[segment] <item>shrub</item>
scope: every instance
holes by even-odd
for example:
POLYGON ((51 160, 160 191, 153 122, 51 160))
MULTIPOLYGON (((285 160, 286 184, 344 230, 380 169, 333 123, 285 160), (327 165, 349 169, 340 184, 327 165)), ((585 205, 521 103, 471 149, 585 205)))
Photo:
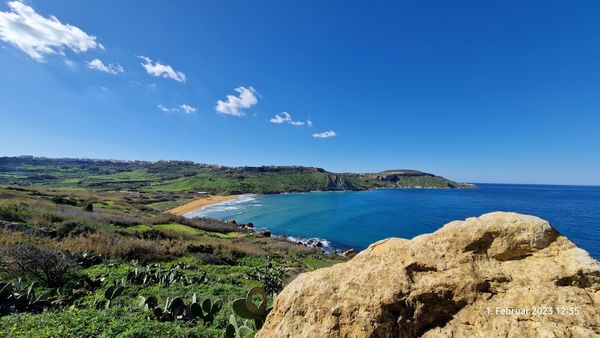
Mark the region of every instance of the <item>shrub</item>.
POLYGON ((52 288, 64 285, 69 275, 76 266, 72 258, 68 255, 58 251, 45 247, 26 242, 11 246, 7 246, 0 248, 1 261, 0 268, 4 269, 6 273, 19 277, 37 279, 52 288))
POLYGON ((171 257, 170 253, 166 245, 168 241, 148 241, 140 239, 117 236, 104 232, 97 232, 83 236, 65 238, 62 242, 62 247, 67 250, 81 253, 86 252, 90 252, 110 258, 115 258, 134 259, 146 262, 149 261, 159 261, 167 259, 171 257))
POLYGON ((201 252, 194 255, 196 259, 197 259, 208 265, 231 265, 235 264, 235 262, 227 261, 208 253, 203 253, 201 252))
MULTIPOLYGON (((0 247, 5 246, 13 245, 24 242, 45 242, 48 240, 45 238, 35 237, 28 234, 24 232, 19 232, 4 228, 5 229, 0 229, 0 247)), ((1 262, 1 256, 0 259, 1 262)))
POLYGON ((30 215, 30 211, 26 204, 22 203, 2 203, 0 206, 0 219, 8 221, 21 222, 25 222, 29 215, 30 215))
POLYGON ((264 289, 267 294, 271 294, 278 293, 283 289, 284 280, 286 276, 285 270, 280 266, 273 265, 272 261, 268 261, 268 263, 260 267, 254 269, 249 275, 249 277, 255 280, 262 282, 264 285, 264 289))
POLYGON ((97 230, 93 227, 88 225, 73 221, 66 221, 61 223, 56 232, 56 235, 61 238, 72 236, 78 236, 93 233, 97 230))
POLYGON ((78 201, 61 195, 57 196, 55 196, 51 198, 51 201, 57 204, 63 204, 67 205, 76 206, 78 203, 78 201))

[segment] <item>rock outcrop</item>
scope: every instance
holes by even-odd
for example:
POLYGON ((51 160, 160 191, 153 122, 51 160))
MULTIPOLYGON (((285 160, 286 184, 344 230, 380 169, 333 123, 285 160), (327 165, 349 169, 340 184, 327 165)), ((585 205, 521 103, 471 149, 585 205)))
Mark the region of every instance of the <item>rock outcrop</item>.
POLYGON ((531 337, 600 337, 600 263, 592 258, 540 218, 512 213, 496 212, 461 221, 454 221, 433 233, 416 237, 411 240, 392 238, 377 242, 347 262, 300 275, 281 292, 258 337, 531 337))
POLYGON ((346 177, 339 175, 335 174, 331 174, 326 177, 326 185, 325 190, 333 191, 356 190, 361 190, 355 186, 351 180, 346 177))

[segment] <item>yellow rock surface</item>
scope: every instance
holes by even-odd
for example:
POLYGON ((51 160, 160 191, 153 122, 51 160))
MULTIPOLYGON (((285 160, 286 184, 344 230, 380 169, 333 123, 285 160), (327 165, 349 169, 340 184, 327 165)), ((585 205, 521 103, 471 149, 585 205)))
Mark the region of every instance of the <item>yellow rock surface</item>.
POLYGON ((347 262, 300 275, 281 292, 258 337, 498 337, 600 337, 600 264, 551 227, 549 223, 537 217, 505 212, 495 212, 462 221, 454 221, 433 233, 416 237, 411 240, 392 238, 377 242, 347 262))

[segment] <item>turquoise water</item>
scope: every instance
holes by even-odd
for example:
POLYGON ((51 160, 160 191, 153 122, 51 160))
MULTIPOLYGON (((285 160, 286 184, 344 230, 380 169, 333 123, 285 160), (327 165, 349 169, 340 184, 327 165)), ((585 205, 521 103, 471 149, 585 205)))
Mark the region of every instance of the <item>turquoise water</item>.
POLYGON ((371 243, 387 237, 411 238, 417 235, 434 231, 449 221, 463 219, 493 211, 511 211, 539 216, 549 221, 557 229, 596 258, 600 258, 600 187, 530 185, 482 184, 476 189, 441 190, 419 189, 386 189, 358 192, 320 192, 300 194, 260 195, 248 195, 237 201, 211 206, 191 215, 235 220, 244 223, 252 222, 257 226, 271 230, 273 234, 301 238, 316 238, 328 240, 331 246, 342 250, 348 248, 363 249, 371 243))

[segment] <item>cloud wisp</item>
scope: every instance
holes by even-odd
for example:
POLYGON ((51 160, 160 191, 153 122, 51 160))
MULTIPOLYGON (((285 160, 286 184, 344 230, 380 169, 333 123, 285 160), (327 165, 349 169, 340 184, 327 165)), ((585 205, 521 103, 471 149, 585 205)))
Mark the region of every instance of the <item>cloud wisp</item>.
POLYGON ((304 121, 297 121, 293 120, 292 115, 287 112, 283 112, 279 114, 277 114, 272 118, 268 121, 271 123, 277 124, 281 124, 286 123, 295 126, 305 126, 312 127, 312 123, 310 120, 304 121))
POLYGON ((86 64, 88 68, 116 75, 124 72, 124 70, 122 66, 118 64, 104 64, 102 60, 98 59, 94 59, 94 60, 87 62, 86 64))
POLYGON ((54 54, 65 55, 65 50, 69 50, 76 53, 85 52, 91 49, 100 48, 105 48, 98 42, 96 37, 88 34, 79 28, 68 24, 64 24, 54 16, 44 17, 35 12, 33 8, 18 1, 11 1, 7 3, 11 12, 0 12, 0 39, 16 47, 38 62, 45 62, 45 55, 54 54))
POLYGON ((187 114, 195 113, 197 110, 197 108, 191 106, 186 104, 181 104, 179 107, 187 114))
POLYGON ((256 90, 252 87, 240 87, 233 89, 239 94, 238 96, 232 95, 227 95, 226 101, 218 100, 215 108, 218 113, 240 117, 245 115, 244 109, 248 109, 257 104, 256 90))
POLYGON ((173 107, 168 107, 161 105, 157 105, 158 109, 164 112, 182 112, 186 114, 191 114, 197 112, 197 108, 194 107, 187 104, 180 104, 180 105, 173 107))
POLYGON ((172 79, 179 82, 184 83, 186 82, 186 78, 185 74, 179 71, 175 71, 172 66, 163 64, 158 61, 154 62, 149 57, 145 56, 137 56, 145 62, 140 64, 146 71, 149 75, 157 77, 162 77, 166 79, 172 79))
POLYGON ((327 138, 331 138, 337 136, 336 132, 332 130, 328 130, 330 131, 326 131, 318 133, 314 133, 312 136, 315 138, 322 138, 320 139, 327 138))
POLYGON ((288 123, 292 121, 291 115, 290 114, 286 112, 282 112, 281 114, 276 114, 275 117, 272 118, 268 121, 271 123, 277 124, 281 124, 287 122, 289 122, 288 123))

